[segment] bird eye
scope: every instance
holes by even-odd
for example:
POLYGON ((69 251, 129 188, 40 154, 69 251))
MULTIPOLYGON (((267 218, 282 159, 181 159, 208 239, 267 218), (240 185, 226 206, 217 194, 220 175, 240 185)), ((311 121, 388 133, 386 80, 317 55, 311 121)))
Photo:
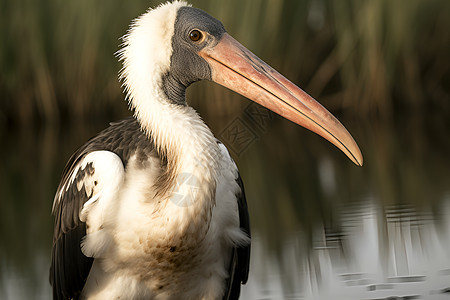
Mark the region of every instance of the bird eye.
POLYGON ((189 37, 192 41, 197 42, 199 41, 203 38, 203 34, 198 30, 193 30, 189 33, 189 37))

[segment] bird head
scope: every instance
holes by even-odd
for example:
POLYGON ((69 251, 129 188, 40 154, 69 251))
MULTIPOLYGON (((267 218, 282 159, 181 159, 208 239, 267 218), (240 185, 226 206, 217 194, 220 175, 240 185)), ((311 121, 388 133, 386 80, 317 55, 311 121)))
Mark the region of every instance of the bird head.
POLYGON ((335 145, 357 165, 362 165, 363 161, 362 155, 355 141, 342 124, 320 104, 305 92, 264 62, 229 35, 221 22, 200 9, 194 8, 181 1, 166 3, 148 11, 133 22, 128 33, 124 38, 124 47, 118 53, 124 65, 121 75, 125 89, 132 105, 135 97, 146 98, 152 95, 176 105, 186 105, 185 90, 191 83, 201 80, 210 80, 228 88, 250 99, 291 121, 320 135, 335 145))

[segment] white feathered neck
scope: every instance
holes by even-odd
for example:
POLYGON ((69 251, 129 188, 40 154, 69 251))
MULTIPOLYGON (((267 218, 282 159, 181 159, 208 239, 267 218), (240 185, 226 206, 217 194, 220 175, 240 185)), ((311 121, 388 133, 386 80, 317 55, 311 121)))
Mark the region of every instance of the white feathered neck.
POLYGON ((176 104, 169 100, 162 87, 162 76, 170 71, 170 67, 172 51, 172 40, 177 13, 179 8, 190 5, 182 1, 175 1, 170 3, 163 4, 156 8, 147 12, 133 21, 129 31, 123 38, 124 42, 123 47, 119 52, 119 57, 123 62, 123 68, 120 75, 129 102, 134 111, 136 117, 143 129, 153 141, 161 154, 167 157, 168 163, 168 168, 172 174, 168 176, 176 179, 179 174, 191 173, 202 182, 206 180, 209 187, 215 188, 216 173, 219 150, 216 140, 210 130, 204 123, 193 108, 187 105, 176 104))

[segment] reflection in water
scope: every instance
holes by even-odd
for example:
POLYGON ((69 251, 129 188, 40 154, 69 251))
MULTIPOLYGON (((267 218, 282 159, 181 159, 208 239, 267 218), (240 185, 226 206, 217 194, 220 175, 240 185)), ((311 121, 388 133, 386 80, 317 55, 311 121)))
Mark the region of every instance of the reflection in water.
POLYGON ((281 254, 276 260, 270 253, 266 253, 258 235, 254 240, 255 248, 252 264, 252 277, 248 287, 244 289, 246 299, 398 299, 442 299, 448 299, 450 287, 450 255, 448 250, 450 243, 450 200, 442 209, 446 232, 439 231, 431 215, 420 213, 411 207, 391 207, 383 210, 374 200, 341 208, 340 214, 342 226, 338 228, 327 228, 323 226, 317 226, 313 234, 312 248, 306 248, 305 234, 298 232, 294 233, 283 241, 281 254))
MULTIPOLYGON (((434 130, 433 137, 422 131, 416 130, 412 147, 404 128, 347 125, 357 139, 365 155, 365 164, 363 168, 354 167, 344 156, 321 139, 295 126, 283 122, 276 118, 270 119, 265 131, 244 151, 235 157, 245 180, 254 235, 252 253, 250 281, 243 289, 243 299, 391 299, 395 296, 405 299, 448 299, 450 286, 450 172, 447 155, 449 148, 445 139, 440 139, 439 132, 434 130)), ((1 155, 6 158, 0 171, 1 204, 0 217, 0 299, 49 299, 48 270, 53 221, 50 215, 52 199, 64 165, 73 150, 104 125, 93 128, 74 128, 69 131, 42 130, 13 132, 2 135, 1 155)), ((242 115, 243 122, 253 122, 242 115)))

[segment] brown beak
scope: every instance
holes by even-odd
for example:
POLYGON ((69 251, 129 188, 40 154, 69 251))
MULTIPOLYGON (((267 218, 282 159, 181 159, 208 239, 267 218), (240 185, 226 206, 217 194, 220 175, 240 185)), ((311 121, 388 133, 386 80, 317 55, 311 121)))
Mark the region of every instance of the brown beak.
POLYGON ((229 35, 225 33, 217 45, 204 48, 198 52, 210 65, 212 72, 212 80, 254 101, 276 113, 320 135, 335 145, 349 157, 355 164, 362 166, 363 158, 359 148, 353 138, 341 123, 327 110, 310 96, 257 57, 229 35))

